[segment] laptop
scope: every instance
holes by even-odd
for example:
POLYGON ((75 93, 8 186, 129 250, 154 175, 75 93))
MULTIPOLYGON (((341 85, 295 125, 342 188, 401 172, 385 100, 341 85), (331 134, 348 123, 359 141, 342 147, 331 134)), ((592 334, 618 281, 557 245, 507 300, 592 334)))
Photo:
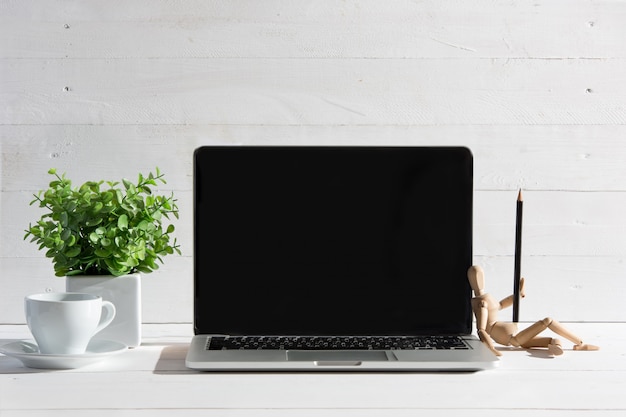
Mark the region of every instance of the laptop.
POLYGON ((473 157, 467 147, 300 146, 205 146, 194 152, 194 333, 186 359, 187 368, 209 371, 475 371, 495 367, 498 360, 472 333, 471 289, 466 274, 472 262, 473 157))

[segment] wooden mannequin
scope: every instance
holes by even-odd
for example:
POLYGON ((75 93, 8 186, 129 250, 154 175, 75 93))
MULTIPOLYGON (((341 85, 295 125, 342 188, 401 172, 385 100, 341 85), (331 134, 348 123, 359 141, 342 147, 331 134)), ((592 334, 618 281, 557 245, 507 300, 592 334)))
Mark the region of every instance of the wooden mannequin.
MULTIPOLYGON (((574 343, 573 350, 599 350, 597 346, 585 344, 580 338, 566 329, 558 322, 548 317, 531 325, 530 327, 518 332, 517 323, 498 321, 497 312, 513 304, 513 295, 509 296, 498 302, 484 291, 485 283, 484 272, 480 266, 471 266, 468 271, 468 278, 475 295, 472 301, 472 307, 476 318, 478 335, 481 341, 487 345, 497 356, 501 356, 500 352, 495 349, 494 341, 501 345, 528 348, 546 348, 550 354, 555 356, 562 355, 563 351, 560 340, 548 337, 536 337, 547 328, 574 343)), ((524 278, 520 279, 520 296, 525 298, 524 287, 524 278)))

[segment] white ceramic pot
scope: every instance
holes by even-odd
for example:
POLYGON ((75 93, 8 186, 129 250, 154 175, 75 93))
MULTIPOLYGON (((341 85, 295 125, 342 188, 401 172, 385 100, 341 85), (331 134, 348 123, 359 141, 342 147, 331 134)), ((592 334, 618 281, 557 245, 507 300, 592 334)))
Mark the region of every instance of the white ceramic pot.
POLYGON ((66 291, 85 293, 101 296, 103 300, 109 301, 115 305, 116 315, 112 323, 106 328, 94 336, 94 339, 118 341, 123 343, 130 347, 138 347, 141 343, 141 280, 140 274, 131 274, 118 277, 106 276, 78 276, 66 277, 66 291))

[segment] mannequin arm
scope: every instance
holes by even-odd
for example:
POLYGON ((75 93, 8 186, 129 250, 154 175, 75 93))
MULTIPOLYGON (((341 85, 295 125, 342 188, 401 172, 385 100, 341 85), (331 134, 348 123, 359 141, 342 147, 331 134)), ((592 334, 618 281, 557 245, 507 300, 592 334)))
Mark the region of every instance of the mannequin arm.
POLYGON ((496 350, 492 339, 487 331, 488 311, 487 304, 485 301, 473 299, 472 302, 472 307, 476 318, 478 338, 497 356, 501 356, 500 352, 496 350))
POLYGON ((502 353, 496 350, 493 341, 487 332, 479 328, 478 333, 479 339, 497 356, 502 356, 502 353))
POLYGON ((510 307, 513 303, 513 295, 510 295, 500 301, 499 306, 500 304, 500 310, 510 307))
MULTIPOLYGON (((500 310, 504 309, 511 306, 513 303, 513 295, 510 295, 500 301, 500 310)), ((520 280, 520 297, 523 298, 525 297, 525 279, 522 277, 520 280)))

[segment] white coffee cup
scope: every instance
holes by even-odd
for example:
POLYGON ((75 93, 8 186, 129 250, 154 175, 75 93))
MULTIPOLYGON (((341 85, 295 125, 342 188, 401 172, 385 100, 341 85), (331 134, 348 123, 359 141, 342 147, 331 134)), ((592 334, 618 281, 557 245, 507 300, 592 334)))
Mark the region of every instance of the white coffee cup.
POLYGON ((79 293, 42 293, 25 297, 25 313, 28 326, 37 343, 41 354, 80 354, 84 353, 91 338, 113 321, 116 311, 114 305, 108 301, 103 301, 101 297, 95 295, 79 293))

